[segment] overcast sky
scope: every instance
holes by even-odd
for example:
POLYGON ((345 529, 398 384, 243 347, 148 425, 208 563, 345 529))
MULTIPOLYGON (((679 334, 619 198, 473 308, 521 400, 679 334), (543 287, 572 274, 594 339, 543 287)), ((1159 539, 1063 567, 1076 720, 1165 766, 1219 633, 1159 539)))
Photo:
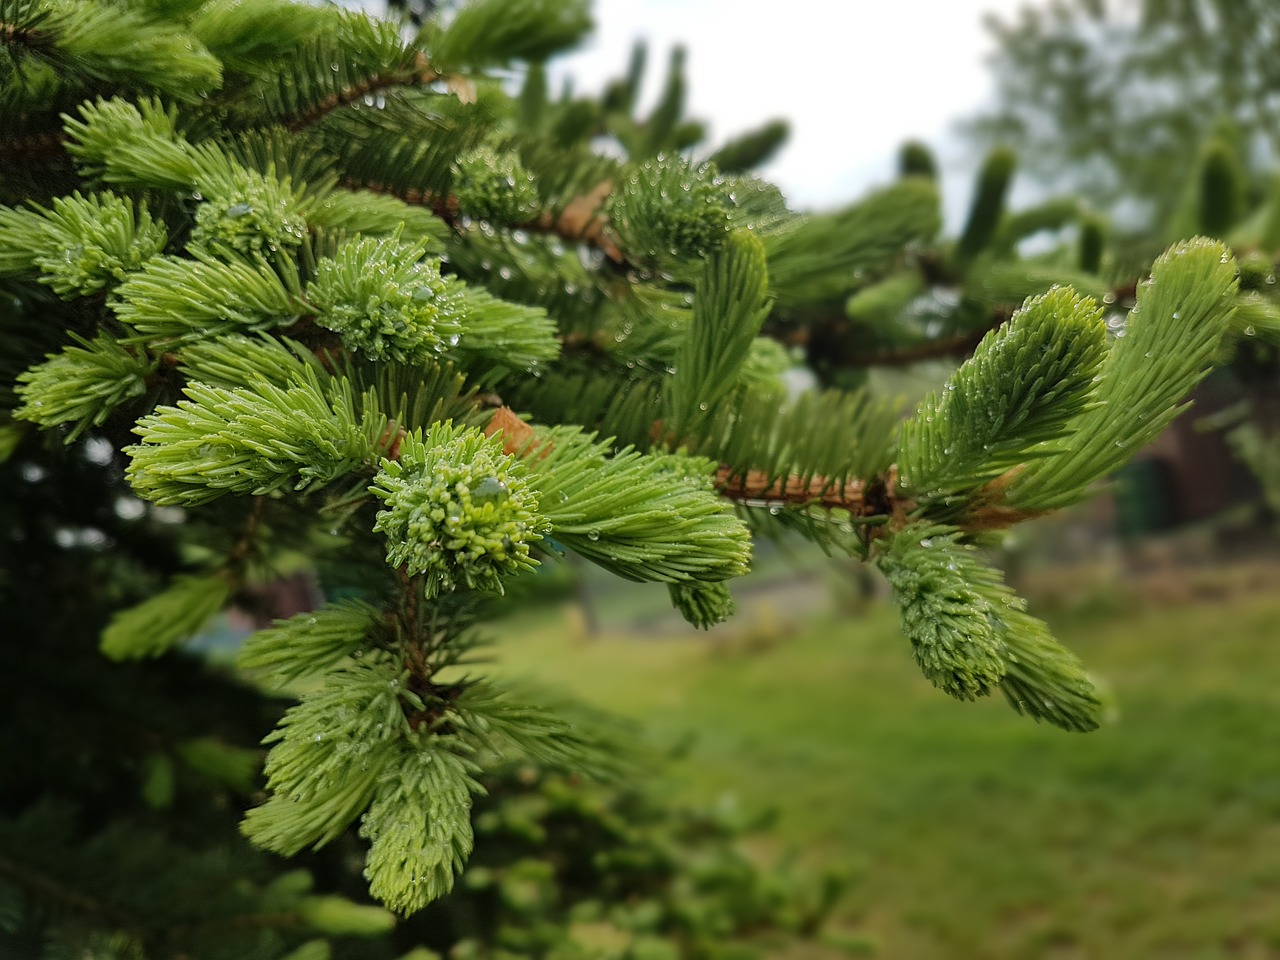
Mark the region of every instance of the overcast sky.
MULTIPOLYGON (((973 115, 993 89, 984 58, 993 46, 981 22, 986 11, 1009 15, 1028 0, 636 0, 595 0, 596 35, 587 47, 557 62, 555 77, 574 76, 578 91, 595 91, 625 71, 633 41, 641 37, 650 40, 647 105, 660 91, 670 48, 679 42, 687 46, 688 113, 710 123, 713 144, 779 116, 789 118, 793 131, 788 145, 762 173, 781 187, 796 208, 827 207, 856 197, 870 186, 891 179, 897 147, 906 139, 919 137, 949 155, 947 136, 957 119, 973 115)), ((969 188, 967 170, 958 182, 951 176, 944 183, 949 221, 964 207, 969 188)))

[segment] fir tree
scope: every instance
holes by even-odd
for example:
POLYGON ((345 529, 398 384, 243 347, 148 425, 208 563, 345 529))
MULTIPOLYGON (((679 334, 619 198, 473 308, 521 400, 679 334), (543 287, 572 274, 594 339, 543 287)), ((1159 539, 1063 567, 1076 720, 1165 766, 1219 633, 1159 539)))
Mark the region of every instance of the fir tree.
MULTIPOLYGON (((694 150, 702 129, 683 115, 682 55, 673 56, 663 99, 648 117, 634 116, 644 56, 599 100, 547 95, 544 62, 590 29, 585 5, 557 0, 475 0, 406 39, 396 26, 335 9, 273 0, 11 0, 0 5, 2 373, 6 643, 3 812, 0 829, 0 926, 15 948, 119 957, 397 955, 426 933, 352 901, 368 891, 398 915, 415 915, 454 888, 470 856, 486 863, 482 798, 517 762, 572 775, 618 776, 614 726, 535 692, 503 688, 472 663, 477 623, 511 584, 570 552, 628 579, 665 585, 674 607, 700 628, 731 614, 726 582, 749 569, 752 537, 793 529, 829 550, 876 563, 893 586, 909 646, 928 680, 962 701, 1000 691, 1016 711, 1074 732, 1097 727, 1102 701, 1079 663, 1008 588, 978 549, 997 531, 1079 500, 1169 422, 1212 363, 1236 305, 1236 264, 1221 243, 1196 239, 1172 246, 1126 303, 1104 303, 1096 251, 1028 264, 1015 260, 1020 237, 1081 215, 1070 203, 1013 214, 1004 209, 1012 156, 992 156, 959 241, 942 241, 931 158, 913 147, 901 180, 831 214, 796 214, 773 186, 742 172, 778 143, 776 125, 719 148, 724 173, 694 150), (300 566, 318 571, 330 602, 251 635, 238 655, 252 688, 179 652, 222 608, 300 566), (860 367, 958 351, 973 355, 905 421, 893 404, 854 388, 860 367), (792 398, 781 379, 799 345, 826 386, 792 398), (265 738, 264 789, 247 732, 265 738), (302 859, 302 874, 259 851, 302 859)), ((713 937, 738 930, 723 904, 706 924, 678 911, 635 921, 629 956, 716 956, 713 937)), ((495 940, 423 941, 460 955, 576 956, 536 919, 495 940)))

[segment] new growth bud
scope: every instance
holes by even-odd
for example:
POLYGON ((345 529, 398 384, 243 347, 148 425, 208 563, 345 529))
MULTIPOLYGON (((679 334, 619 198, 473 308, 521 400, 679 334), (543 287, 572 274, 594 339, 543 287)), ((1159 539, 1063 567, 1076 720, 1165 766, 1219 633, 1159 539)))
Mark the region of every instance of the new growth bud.
POLYGON ((541 202, 533 179, 524 167, 518 155, 512 151, 499 151, 483 146, 462 154, 454 167, 455 177, 454 190, 461 214, 479 219, 509 223, 520 223, 533 219, 541 209, 541 202))
POLYGON ((728 231, 730 211, 734 204, 728 185, 718 177, 716 168, 711 163, 695 167, 679 157, 661 155, 633 170, 612 199, 611 218, 629 254, 654 260, 673 258, 680 260, 701 258, 721 246, 728 231))
POLYGON ((426 574, 428 596, 463 588, 502 591, 502 578, 536 566, 529 554, 530 543, 538 540, 545 521, 537 512, 537 496, 514 457, 502 453, 500 439, 487 438, 472 428, 455 428, 446 423, 434 425, 425 438, 416 432, 403 440, 399 461, 385 461, 371 491, 385 502, 386 508, 378 513, 374 529, 386 534, 388 563, 405 566, 410 575, 426 574))
POLYGON ((196 223, 191 235, 192 243, 205 246, 223 245, 242 254, 258 254, 297 247, 302 243, 307 231, 306 219, 298 212, 295 197, 288 183, 250 171, 243 171, 234 187, 211 197, 199 205, 195 217, 196 223))
POLYGON ((317 308, 316 322, 339 333, 346 345, 375 360, 419 361, 432 358, 458 342, 461 332, 461 286, 441 273, 439 259, 423 259, 424 249, 394 239, 361 238, 345 244, 334 257, 321 260, 317 266, 316 279, 308 286, 307 297, 317 308))

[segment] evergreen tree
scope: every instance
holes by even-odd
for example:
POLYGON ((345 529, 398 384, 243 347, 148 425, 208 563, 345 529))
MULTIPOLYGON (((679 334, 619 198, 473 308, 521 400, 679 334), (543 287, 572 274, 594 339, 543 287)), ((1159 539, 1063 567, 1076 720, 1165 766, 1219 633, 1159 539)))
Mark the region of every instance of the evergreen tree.
POLYGON ((732 612, 726 582, 749 569, 752 537, 791 529, 833 551, 876 563, 891 582, 914 657, 930 682, 963 701, 1000 691, 1017 712, 1077 732, 1097 727, 1102 702, 1079 663, 1009 589, 978 549, 1003 528, 1080 500, 1168 422, 1212 363, 1236 307, 1236 263, 1219 242, 1191 239, 1160 256, 1129 302, 1103 303, 1096 242, 1064 258, 1018 262, 1017 239, 1080 214, 1072 205, 1006 212, 1011 156, 989 160, 960 240, 942 241, 931 161, 913 147, 900 181, 832 214, 793 213, 775 187, 742 172, 778 143, 775 125, 718 150, 730 174, 693 159, 702 128, 684 117, 681 54, 653 113, 634 116, 644 56, 599 99, 547 95, 544 62, 590 29, 585 5, 557 0, 474 0, 412 36, 363 15, 277 0, 8 0, 0 4, 0 283, 0 452, 6 669, 0 676, 6 769, 0 790, 0 946, 19 955, 130 957, 429 956, 725 956, 718 941, 758 923, 811 931, 833 890, 782 903, 737 866, 671 886, 694 831, 647 835, 644 803, 623 799, 613 815, 572 787, 574 777, 621 778, 616 725, 539 693, 501 685, 473 662, 477 626, 507 589, 571 552, 624 578, 661 584, 689 622, 705 628, 732 612), (328 603, 255 632, 241 647, 236 675, 180 651, 227 604, 250 604, 256 587, 301 567, 318 572, 328 603), (905 421, 892 404, 855 388, 860 367, 970 349, 973 355, 905 421), (614 896, 626 944, 591 953, 568 930, 583 887, 614 896), (566 822, 601 855, 535 859, 566 822), (790 347, 803 346, 825 389, 789 394, 790 347), (520 856, 501 862, 483 844, 502 831, 520 856), (484 794, 515 789, 522 802, 493 805, 484 794), (367 892, 408 921, 357 902, 367 892))

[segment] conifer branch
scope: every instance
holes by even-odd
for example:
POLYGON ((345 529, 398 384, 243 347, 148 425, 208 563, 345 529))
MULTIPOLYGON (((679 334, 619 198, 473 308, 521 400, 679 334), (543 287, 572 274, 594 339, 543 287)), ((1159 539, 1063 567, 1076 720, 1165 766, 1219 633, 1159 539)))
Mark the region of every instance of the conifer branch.
MULTIPOLYGON (((792 475, 780 477, 758 470, 741 471, 721 464, 715 472, 714 489, 725 499, 746 506, 783 506, 847 511, 853 519, 889 518, 893 528, 903 525, 918 506, 914 500, 897 492, 897 469, 891 466, 884 475, 868 479, 850 479, 840 484, 826 477, 792 475)), ((1000 501, 1004 491, 1020 471, 1012 470, 977 491, 959 527, 970 533, 1001 529, 1041 515, 1048 511, 1020 510, 1003 505, 1000 501)), ((539 442, 535 429, 516 415, 510 408, 502 406, 495 411, 485 431, 486 435, 502 434, 504 453, 546 456, 548 441, 539 442)))
POLYGON ((428 86, 444 78, 431 65, 425 54, 419 52, 416 56, 411 70, 400 72, 374 73, 365 79, 321 100, 283 124, 285 129, 294 133, 304 130, 334 111, 369 96, 394 87, 428 86))
MULTIPOLYGON (((558 215, 547 209, 534 218, 502 224, 503 228, 553 235, 569 243, 586 245, 600 250, 620 273, 630 269, 630 260, 621 248, 606 233, 607 220, 602 213, 604 202, 612 190, 611 182, 605 181, 586 193, 570 201, 558 215)), ((425 207, 455 230, 465 230, 464 219, 460 211, 457 197, 414 188, 400 188, 381 183, 372 183, 349 178, 342 181, 342 186, 355 190, 363 190, 395 197, 410 205, 425 207)))
MULTIPOLYGON (((592 775, 616 768, 606 723, 462 672, 478 642, 471 628, 511 579, 568 550, 628 580, 666 583, 672 606, 697 627, 714 625, 733 610, 728 581, 750 569, 752 533, 792 529, 824 549, 877 561, 893 586, 915 657, 931 682, 962 700, 1002 691, 1016 710, 1076 731, 1096 726, 1101 703, 1080 666, 981 559, 978 536, 1078 500, 1177 413, 1229 333, 1271 321, 1261 271, 1238 319, 1234 263, 1219 246, 1196 241, 1163 257, 1124 323, 1064 288, 1012 305, 1059 282, 1104 302, 1098 252, 1019 260, 1018 238, 1076 215, 1070 201, 1004 215, 1012 156, 995 156, 958 246, 942 241, 937 181, 913 175, 837 212, 798 215, 775 186, 687 159, 701 128, 685 118, 679 53, 659 109, 637 120, 638 59, 626 88, 603 99, 547 98, 543 62, 589 29, 588 0, 470 0, 408 41, 393 22, 287 0, 0 0, 0 56, 9 74, 0 156, 13 158, 0 229, 11 425, 0 424, 0 460, 30 423, 71 443, 97 427, 86 458, 111 470, 96 502, 61 504, 28 524, 37 562, 14 571, 36 600, 84 573, 104 589, 92 605, 165 578, 164 586, 109 620, 100 647, 114 661, 162 655, 203 631, 254 570, 306 556, 332 601, 247 637, 237 659, 260 691, 300 695, 267 740, 266 801, 246 815, 241 829, 257 846, 289 856, 360 830, 370 892, 405 915, 449 892, 473 848, 472 805, 499 760, 592 775), (807 348, 811 368, 883 365, 974 352, 905 424, 895 404, 850 387, 789 392, 787 338, 807 348), (130 567, 100 582, 98 560, 60 542, 77 529, 126 545, 130 567), (503 90, 504 72, 523 61, 531 69, 518 106, 503 90), (172 512, 120 500, 116 463, 135 496, 172 512), (599 150, 594 131, 614 135, 627 157, 599 150)), ((70 876, 18 877, 14 852, 0 858, 0 931, 30 897, 50 901, 97 935, 173 953, 179 937, 218 938, 214 928, 301 926, 329 935, 388 933, 391 915, 287 883, 240 887, 233 905, 134 912, 133 897, 70 876)), ((159 812, 206 778, 245 794, 257 755, 218 738, 175 741, 134 730, 144 803, 159 812)), ((778 139, 777 129, 718 154, 739 168, 778 139)), ((134 839, 108 824, 100 853, 114 856, 134 839)), ((267 931, 239 952, 274 956, 281 941, 267 931)), ((129 801, 128 781, 112 774, 105 788, 129 801)), ((148 866, 125 856, 119 881, 148 866)))
POLYGON ((884 512, 887 503, 877 498, 868 484, 861 480, 850 480, 843 484, 834 485, 824 477, 805 478, 794 476, 777 478, 763 471, 753 470, 743 474, 723 465, 717 469, 715 485, 718 492, 728 499, 740 504, 760 503, 808 506, 846 510, 853 516, 866 516, 884 512))

